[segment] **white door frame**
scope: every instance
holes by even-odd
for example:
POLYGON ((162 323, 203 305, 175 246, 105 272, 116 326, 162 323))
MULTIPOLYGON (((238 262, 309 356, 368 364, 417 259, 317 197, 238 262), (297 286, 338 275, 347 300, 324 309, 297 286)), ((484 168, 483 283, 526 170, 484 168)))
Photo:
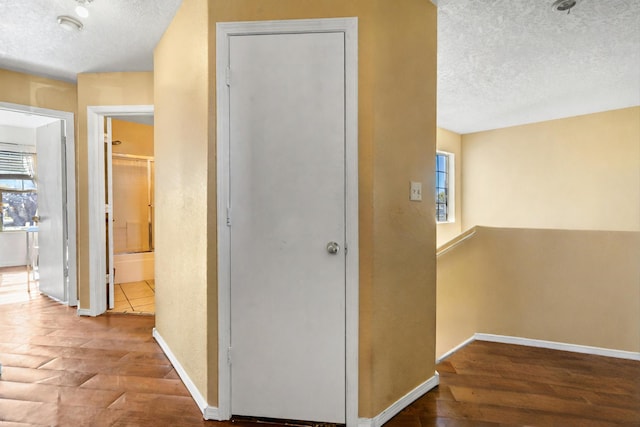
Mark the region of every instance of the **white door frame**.
POLYGON ((10 103, 0 102, 0 109, 50 117, 63 120, 66 139, 65 159, 66 179, 66 201, 63 201, 67 218, 66 217, 67 235, 67 253, 68 265, 66 289, 67 300, 65 303, 71 306, 78 306, 77 287, 76 231, 76 190, 75 167, 75 133, 74 114, 71 112, 42 108, 10 103))
POLYGON ((89 205, 88 209, 89 217, 89 260, 90 304, 89 309, 78 310, 80 315, 96 316, 105 312, 108 304, 105 285, 106 258, 105 194, 104 129, 104 118, 110 116, 148 116, 154 114, 154 105, 121 105, 119 106, 87 106, 88 157, 88 179, 89 205))
POLYGON ((230 262, 229 254, 230 242, 230 232, 226 220, 226 214, 229 203, 229 100, 228 74, 229 60, 229 38, 233 36, 270 34, 340 32, 345 33, 345 110, 346 204, 346 291, 346 420, 347 426, 357 426, 358 418, 358 341, 359 295, 358 186, 358 35, 357 18, 244 22, 217 23, 216 28, 217 149, 217 161, 218 307, 218 420, 228 420, 231 416, 231 367, 229 363, 229 352, 231 335, 230 262))

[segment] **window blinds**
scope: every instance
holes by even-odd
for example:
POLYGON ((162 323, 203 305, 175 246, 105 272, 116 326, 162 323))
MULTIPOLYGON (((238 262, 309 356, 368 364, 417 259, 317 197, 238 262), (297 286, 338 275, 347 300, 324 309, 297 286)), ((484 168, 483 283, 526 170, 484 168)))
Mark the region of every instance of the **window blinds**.
POLYGON ((0 148, 0 190, 12 192, 30 192, 35 191, 36 187, 35 180, 35 153, 13 150, 8 150, 0 148))

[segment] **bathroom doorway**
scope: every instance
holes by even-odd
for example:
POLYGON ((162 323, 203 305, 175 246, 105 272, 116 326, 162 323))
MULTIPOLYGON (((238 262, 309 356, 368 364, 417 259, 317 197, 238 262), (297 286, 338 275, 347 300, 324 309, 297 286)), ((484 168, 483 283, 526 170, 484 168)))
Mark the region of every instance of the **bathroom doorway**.
POLYGON ((108 290, 113 293, 109 306, 111 312, 142 314, 155 314, 154 250, 154 179, 155 171, 153 139, 153 116, 113 116, 105 118, 106 136, 110 142, 105 148, 106 173, 111 186, 106 193, 110 210, 107 214, 108 245, 110 249, 107 253, 108 265, 112 267, 113 288, 108 290))

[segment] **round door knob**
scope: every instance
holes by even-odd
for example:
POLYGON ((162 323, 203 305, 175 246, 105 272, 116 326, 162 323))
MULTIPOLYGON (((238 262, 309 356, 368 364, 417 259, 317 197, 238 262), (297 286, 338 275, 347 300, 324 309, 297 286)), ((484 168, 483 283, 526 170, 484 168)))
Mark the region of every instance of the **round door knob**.
POLYGON ((334 255, 338 253, 340 249, 340 247, 338 243, 336 242, 329 242, 327 245, 327 252, 330 254, 334 255))

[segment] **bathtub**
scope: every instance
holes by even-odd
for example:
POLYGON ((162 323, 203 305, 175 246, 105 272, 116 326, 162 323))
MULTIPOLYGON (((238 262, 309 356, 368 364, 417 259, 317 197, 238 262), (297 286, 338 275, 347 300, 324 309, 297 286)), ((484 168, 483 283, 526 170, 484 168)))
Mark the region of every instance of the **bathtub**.
POLYGON ((115 280, 114 281, 115 284, 141 281, 154 279, 154 252, 143 252, 141 253, 136 253, 118 254, 114 255, 115 280))

